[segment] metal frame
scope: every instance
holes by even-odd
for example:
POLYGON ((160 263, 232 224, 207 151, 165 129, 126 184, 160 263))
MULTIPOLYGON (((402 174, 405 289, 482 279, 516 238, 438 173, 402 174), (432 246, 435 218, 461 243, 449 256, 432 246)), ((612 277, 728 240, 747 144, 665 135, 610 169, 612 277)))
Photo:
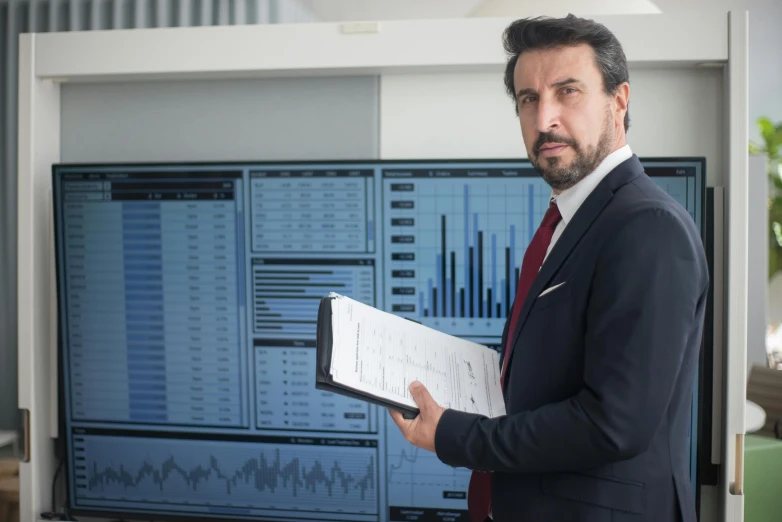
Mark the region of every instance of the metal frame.
MULTIPOLYGON (((20 470, 22 520, 35 520, 40 512, 49 509, 49 493, 56 462, 51 439, 57 436, 56 391, 56 325, 51 212, 51 166, 60 160, 60 83, 77 81, 124 82, 146 79, 230 78, 370 74, 382 75, 400 72, 501 72, 504 62, 499 35, 511 20, 482 18, 336 24, 332 23, 77 32, 22 35, 19 42, 18 249, 19 405, 26 415, 25 458, 20 470)), ((725 406, 721 519, 739 521, 743 510, 740 475, 742 468, 734 441, 743 434, 747 306, 747 141, 748 137, 747 46, 747 12, 726 14, 711 12, 682 15, 647 15, 596 17, 621 39, 631 67, 651 66, 674 69, 702 65, 724 67, 725 112, 729 115, 729 130, 722 145, 725 152, 727 204, 726 297, 725 406), (731 494, 729 482, 736 486, 731 494)))

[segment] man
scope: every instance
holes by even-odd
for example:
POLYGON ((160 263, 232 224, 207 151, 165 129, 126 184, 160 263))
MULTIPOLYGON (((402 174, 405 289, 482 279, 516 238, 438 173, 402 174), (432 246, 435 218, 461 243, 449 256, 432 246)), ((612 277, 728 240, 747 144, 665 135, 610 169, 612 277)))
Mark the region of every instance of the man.
POLYGON ((707 265, 698 231, 686 211, 646 176, 638 159, 626 143, 630 89, 625 56, 618 41, 603 25, 568 15, 565 19, 525 19, 514 22, 505 32, 505 46, 510 55, 505 77, 506 88, 515 101, 528 158, 552 188, 552 203, 525 255, 516 299, 503 335, 502 379, 507 416, 491 418, 440 408, 419 382, 410 386, 421 413, 412 421, 393 411, 391 415, 409 442, 435 452, 444 463, 474 469, 467 500, 472 520, 597 522, 601 521, 696 522, 689 473, 688 438, 693 384, 698 358, 708 283, 707 265))

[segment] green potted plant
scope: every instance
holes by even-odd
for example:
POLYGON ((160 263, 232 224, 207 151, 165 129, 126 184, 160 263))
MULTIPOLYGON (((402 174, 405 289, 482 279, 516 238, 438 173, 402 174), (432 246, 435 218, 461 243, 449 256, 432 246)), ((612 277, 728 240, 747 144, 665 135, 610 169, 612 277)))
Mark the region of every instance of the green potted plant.
POLYGON ((771 122, 769 118, 761 117, 757 123, 762 140, 762 144, 750 143, 748 151, 752 154, 764 154, 767 158, 768 169, 769 191, 768 206, 769 242, 768 276, 770 280, 778 271, 782 271, 782 127, 782 123, 775 124, 771 122))

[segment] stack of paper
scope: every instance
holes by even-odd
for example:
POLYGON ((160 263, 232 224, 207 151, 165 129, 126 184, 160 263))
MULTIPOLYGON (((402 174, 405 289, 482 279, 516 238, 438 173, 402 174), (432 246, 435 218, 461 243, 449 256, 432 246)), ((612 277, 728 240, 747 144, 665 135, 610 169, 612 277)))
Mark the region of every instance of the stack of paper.
POLYGON ((439 406, 492 417, 504 415, 505 411, 500 382, 499 354, 486 346, 446 334, 407 319, 385 312, 333 292, 321 301, 318 322, 316 387, 403 411, 409 415, 417 415, 418 409, 407 387, 414 381, 422 382, 439 406))

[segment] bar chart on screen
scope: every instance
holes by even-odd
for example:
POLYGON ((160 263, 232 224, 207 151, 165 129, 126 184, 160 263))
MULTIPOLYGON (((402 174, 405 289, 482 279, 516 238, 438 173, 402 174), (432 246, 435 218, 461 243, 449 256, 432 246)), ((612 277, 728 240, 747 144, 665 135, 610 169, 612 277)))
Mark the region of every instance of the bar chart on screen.
POLYGON ((419 169, 383 171, 383 194, 385 251, 385 307, 391 312, 406 316, 453 335, 499 335, 514 298, 522 258, 548 204, 551 189, 530 169, 419 169))
POLYGON ((334 291, 370 305, 374 305, 375 293, 375 264, 373 259, 286 259, 254 258, 252 262, 254 333, 277 337, 314 338, 316 332, 318 307, 322 297, 334 291))

